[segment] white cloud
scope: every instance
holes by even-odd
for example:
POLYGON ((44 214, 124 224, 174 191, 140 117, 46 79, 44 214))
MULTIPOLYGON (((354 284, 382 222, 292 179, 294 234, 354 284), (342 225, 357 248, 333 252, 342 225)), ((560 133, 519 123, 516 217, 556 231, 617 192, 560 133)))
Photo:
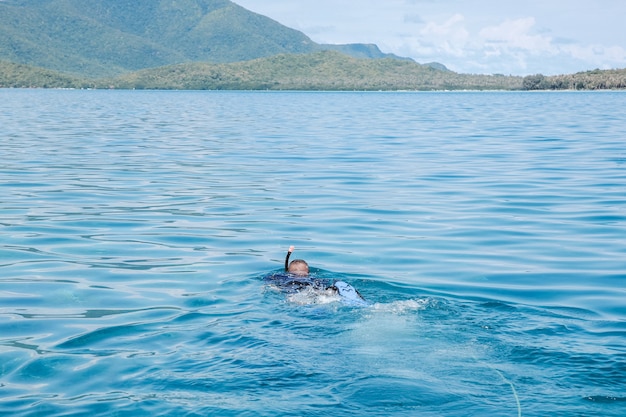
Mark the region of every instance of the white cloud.
POLYGON ((623 17, 626 12, 626 3, 620 0, 603 0, 603 7, 595 7, 585 0, 528 0, 524 2, 505 2, 493 0, 477 0, 470 2, 458 0, 389 0, 383 1, 361 0, 358 7, 354 7, 354 2, 346 0, 234 0, 238 3, 274 18, 286 25, 303 31, 315 41, 322 43, 347 43, 352 42, 375 43, 384 51, 410 57, 419 62, 441 62, 456 72, 473 72, 515 74, 523 75, 535 73, 554 74, 580 71, 597 68, 626 68, 626 33, 623 29, 623 17))
POLYGON ((567 45, 561 48, 564 53, 574 58, 584 62, 594 63, 598 63, 594 68, 608 69, 615 68, 622 68, 626 66, 626 49, 620 46, 586 45, 567 45))
POLYGON ((550 37, 539 34, 533 34, 532 32, 535 25, 535 18, 531 17, 527 17, 514 20, 506 20, 498 25, 486 27, 479 31, 478 36, 485 45, 503 50, 522 49, 534 54, 539 53, 553 52, 554 48, 550 37))
POLYGON ((620 46, 586 45, 572 39, 566 40, 553 38, 550 31, 537 27, 536 18, 531 16, 514 19, 507 18, 481 27, 458 13, 440 20, 424 23, 416 33, 410 36, 404 36, 401 45, 390 45, 396 50, 414 58, 421 62, 439 61, 458 72, 470 72, 520 74, 540 73, 549 74, 572 72, 596 68, 616 68, 626 66, 626 50, 620 46))
POLYGON ((444 22, 440 24, 432 21, 425 24, 420 31, 420 35, 424 42, 431 45, 431 53, 435 53, 439 51, 442 53, 459 57, 466 55, 466 48, 470 35, 464 24, 465 17, 460 14, 455 14, 444 22))

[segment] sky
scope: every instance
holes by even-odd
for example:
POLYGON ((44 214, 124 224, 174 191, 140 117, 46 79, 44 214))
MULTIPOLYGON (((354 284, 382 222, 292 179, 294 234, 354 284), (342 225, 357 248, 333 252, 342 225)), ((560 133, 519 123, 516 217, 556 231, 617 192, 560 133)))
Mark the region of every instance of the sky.
POLYGON ((247 9, 271 18, 288 27, 299 30, 318 43, 374 43, 384 52, 411 58, 420 63, 438 62, 459 73, 520 75, 540 74, 548 75, 572 73, 596 69, 626 68, 626 0, 353 0, 233 0, 247 9))

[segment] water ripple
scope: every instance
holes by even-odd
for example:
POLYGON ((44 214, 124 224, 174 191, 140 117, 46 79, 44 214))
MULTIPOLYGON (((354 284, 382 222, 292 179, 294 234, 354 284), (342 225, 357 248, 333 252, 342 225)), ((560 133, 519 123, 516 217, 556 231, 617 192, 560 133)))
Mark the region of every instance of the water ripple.
POLYGON ((19 416, 106 415, 413 415, 622 415, 626 377, 625 324, 626 199, 624 94, 419 93, 304 93, 57 91, 3 90, 0 118, 4 136, 0 172, 0 414, 19 416), (295 298, 265 287, 262 275, 280 269, 289 244, 315 267, 356 287, 371 304, 361 309, 343 305, 334 298, 295 298))

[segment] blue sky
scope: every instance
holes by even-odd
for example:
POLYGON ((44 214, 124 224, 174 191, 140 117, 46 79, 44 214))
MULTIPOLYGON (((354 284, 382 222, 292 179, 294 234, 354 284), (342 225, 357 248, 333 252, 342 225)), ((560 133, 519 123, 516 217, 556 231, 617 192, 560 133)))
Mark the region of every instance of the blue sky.
POLYGON ((287 26, 301 31, 318 43, 376 43, 383 51, 410 57, 421 63, 437 61, 458 72, 469 73, 526 75, 540 73, 547 75, 569 73, 594 69, 626 68, 626 1, 622 0, 499 0, 233 0, 239 5, 269 17, 287 26))

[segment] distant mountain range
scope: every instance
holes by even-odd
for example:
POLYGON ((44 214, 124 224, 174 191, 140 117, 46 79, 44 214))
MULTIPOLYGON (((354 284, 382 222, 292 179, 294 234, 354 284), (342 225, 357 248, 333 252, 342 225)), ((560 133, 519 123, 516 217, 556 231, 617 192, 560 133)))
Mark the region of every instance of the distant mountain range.
POLYGON ((586 89, 626 89, 626 70, 594 71, 569 75, 544 77, 540 74, 525 77, 459 74, 438 63, 419 64, 410 59, 384 53, 374 44, 318 45, 304 34, 266 17, 247 10, 228 0, 0 0, 0 87, 197 89, 344 90, 444 90, 472 89, 487 90, 586 89))
POLYGON ((138 70, 174 64, 194 62, 225 63, 243 61, 283 54, 304 54, 327 50, 333 50, 358 58, 401 58, 391 54, 383 54, 375 44, 326 45, 317 44, 303 33, 285 26, 267 17, 251 12, 228 0, 0 0, 0 60, 39 67, 78 76, 92 78, 114 76, 138 70))

